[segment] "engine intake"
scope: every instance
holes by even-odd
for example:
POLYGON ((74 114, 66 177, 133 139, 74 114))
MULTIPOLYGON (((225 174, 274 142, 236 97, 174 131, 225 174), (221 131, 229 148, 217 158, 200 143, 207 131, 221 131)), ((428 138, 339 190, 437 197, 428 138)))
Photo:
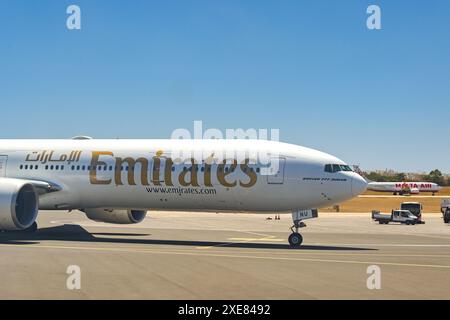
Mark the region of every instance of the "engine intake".
POLYGON ((147 212, 146 210, 135 210, 131 209, 127 210, 122 210, 110 209, 99 208, 95 209, 85 209, 83 210, 88 218, 95 221, 99 222, 103 222, 117 224, 135 224, 143 221, 146 216, 147 212))
POLYGON ((17 179, 2 178, 0 181, 0 230, 14 231, 27 229, 29 227, 35 222, 39 208, 39 197, 35 187, 31 184, 25 181, 17 179))

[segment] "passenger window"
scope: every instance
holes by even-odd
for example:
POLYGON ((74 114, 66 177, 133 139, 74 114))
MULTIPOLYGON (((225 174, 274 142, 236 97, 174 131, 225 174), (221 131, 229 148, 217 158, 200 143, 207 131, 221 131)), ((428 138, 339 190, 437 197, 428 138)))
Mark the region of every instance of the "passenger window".
POLYGON ((23 165, 20 165, 19 169, 20 167, 21 171, 23 169, 23 165))

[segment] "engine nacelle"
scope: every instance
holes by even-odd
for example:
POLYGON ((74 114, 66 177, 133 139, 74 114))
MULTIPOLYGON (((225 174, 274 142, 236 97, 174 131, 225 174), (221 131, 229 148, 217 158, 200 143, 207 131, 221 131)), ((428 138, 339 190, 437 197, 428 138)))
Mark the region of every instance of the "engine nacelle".
POLYGON ((39 196, 34 186, 28 182, 18 179, 0 178, 0 230, 14 231, 27 229, 29 227, 35 222, 39 208, 39 196))
POLYGON ((99 222, 103 222, 117 224, 135 224, 143 221, 146 216, 147 212, 146 210, 131 210, 133 209, 126 210, 97 208, 95 209, 85 209, 83 210, 88 218, 95 221, 99 222))

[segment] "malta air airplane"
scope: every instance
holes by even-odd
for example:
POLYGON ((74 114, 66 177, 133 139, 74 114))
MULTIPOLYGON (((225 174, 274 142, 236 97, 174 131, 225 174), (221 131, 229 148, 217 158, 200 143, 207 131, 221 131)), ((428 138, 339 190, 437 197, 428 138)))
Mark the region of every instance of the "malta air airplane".
POLYGON ((32 232, 37 230, 36 218, 39 210, 82 210, 90 220, 120 224, 133 224, 141 222, 151 210, 220 211, 243 212, 291 212, 293 219, 293 226, 289 241, 292 246, 300 246, 303 240, 297 229, 305 226, 304 220, 318 217, 317 208, 334 205, 359 195, 366 190, 367 182, 345 163, 334 156, 308 148, 279 142, 256 140, 97 140, 86 137, 76 137, 70 140, 0 140, 0 230, 32 232), (271 174, 264 173, 265 167, 250 157, 261 152, 271 156, 271 162, 277 162, 277 170, 271 174), (242 160, 232 159, 221 160, 215 155, 222 152, 226 155, 239 153, 247 155, 242 160), (181 160, 179 154, 202 154, 201 159, 192 158, 181 160))
POLYGON ((421 192, 430 192, 434 195, 442 189, 439 185, 435 183, 425 182, 368 182, 368 189, 373 191, 384 192, 390 192, 394 195, 414 194, 418 194, 421 192))

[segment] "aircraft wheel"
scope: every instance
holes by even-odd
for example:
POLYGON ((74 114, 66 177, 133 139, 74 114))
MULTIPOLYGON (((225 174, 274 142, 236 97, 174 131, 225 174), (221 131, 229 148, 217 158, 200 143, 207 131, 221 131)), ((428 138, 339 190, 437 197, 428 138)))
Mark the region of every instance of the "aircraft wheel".
POLYGON ((292 233, 289 237, 288 241, 289 241, 290 246, 294 248, 300 247, 303 241, 303 237, 298 233, 292 233))

